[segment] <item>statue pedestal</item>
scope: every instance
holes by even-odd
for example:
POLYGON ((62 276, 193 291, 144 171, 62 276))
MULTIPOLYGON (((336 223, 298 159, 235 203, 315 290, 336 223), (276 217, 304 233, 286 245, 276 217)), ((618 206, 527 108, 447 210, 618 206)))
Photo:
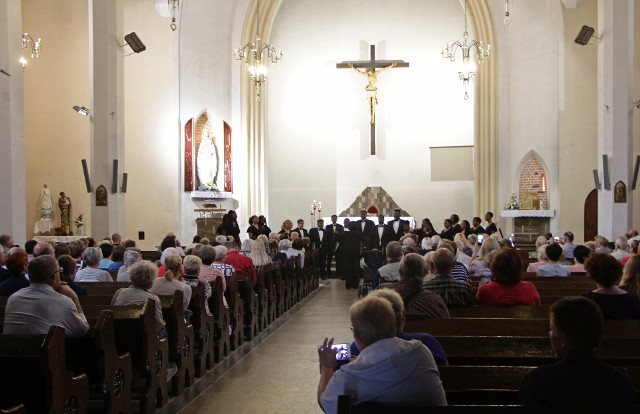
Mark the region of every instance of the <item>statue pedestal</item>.
POLYGON ((55 226, 55 222, 52 220, 47 220, 41 219, 35 223, 34 230, 34 234, 45 233, 51 233, 51 232, 55 226))

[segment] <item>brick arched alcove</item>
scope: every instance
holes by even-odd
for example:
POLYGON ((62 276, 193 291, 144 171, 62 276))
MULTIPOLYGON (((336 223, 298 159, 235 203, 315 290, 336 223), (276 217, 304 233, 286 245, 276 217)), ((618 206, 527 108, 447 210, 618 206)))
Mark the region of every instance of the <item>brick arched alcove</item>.
POLYGON ((543 164, 535 153, 531 153, 521 169, 518 188, 518 198, 521 209, 536 209, 547 210, 549 207, 547 180, 548 174, 543 164))

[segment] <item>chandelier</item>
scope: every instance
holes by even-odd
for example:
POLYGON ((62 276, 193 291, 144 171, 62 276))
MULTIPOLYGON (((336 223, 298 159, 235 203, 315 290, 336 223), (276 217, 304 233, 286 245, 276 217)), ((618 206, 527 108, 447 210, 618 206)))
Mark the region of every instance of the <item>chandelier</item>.
MULTIPOLYGON (((32 59, 38 59, 41 46, 41 38, 37 38, 35 41, 29 34, 25 32, 22 36, 22 50, 24 55, 24 53, 25 49, 30 48, 30 55, 32 59)), ((27 62, 26 58, 23 55, 20 59, 20 64, 21 62, 23 68, 26 66, 27 62)))
POLYGON ((179 6, 179 0, 168 0, 168 6, 170 14, 171 20, 170 28, 174 31, 177 29, 176 20, 176 12, 179 6))
POLYGON ((278 50, 272 45, 265 43, 263 45, 260 33, 260 1, 258 0, 257 4, 256 23, 256 35, 253 43, 248 43, 242 47, 234 49, 234 58, 239 61, 248 68, 251 80, 254 85, 256 93, 256 100, 260 102, 262 84, 266 81, 268 70, 264 63, 276 63, 283 58, 282 50, 278 50))
POLYGON ((464 6, 465 8, 465 28, 462 42, 456 41, 452 44, 447 43, 446 49, 442 49, 442 57, 451 61, 455 61, 457 51, 461 49, 462 55, 462 67, 459 73, 459 79, 463 81, 464 93, 465 91, 464 99, 468 100, 468 86, 475 76, 475 65, 470 59, 470 52, 475 46, 476 52, 476 59, 478 63, 482 63, 485 57, 489 56, 491 52, 491 47, 488 43, 485 48, 483 41, 469 40, 467 14, 467 4, 465 0, 464 6))

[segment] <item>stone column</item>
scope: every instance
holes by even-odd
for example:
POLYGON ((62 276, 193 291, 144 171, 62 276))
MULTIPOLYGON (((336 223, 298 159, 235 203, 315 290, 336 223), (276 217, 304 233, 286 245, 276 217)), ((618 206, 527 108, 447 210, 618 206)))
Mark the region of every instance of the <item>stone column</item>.
POLYGON ((0 2, 0 70, 7 73, 0 73, 0 131, 0 233, 12 235, 15 243, 23 246, 26 239, 26 226, 34 224, 26 222, 25 172, 24 137, 24 107, 23 70, 19 62, 21 51, 22 17, 20 0, 6 0, 0 2))
POLYGON ((90 170, 94 192, 91 198, 91 235, 97 238, 102 238, 110 235, 114 232, 123 233, 125 226, 124 195, 119 192, 125 163, 124 154, 124 85, 123 62, 125 51, 119 45, 124 44, 123 23, 123 7, 122 0, 89 0, 90 76, 91 88, 91 150, 90 170), (103 184, 108 191, 108 204, 105 208, 96 206, 96 189, 103 184), (112 194, 113 160, 118 159, 118 179, 117 192, 112 194))
POLYGON ((607 191, 604 187, 598 193, 598 233, 612 240, 616 237, 625 234, 631 225, 632 215, 632 198, 629 192, 632 179, 633 135, 632 116, 634 61, 633 63, 634 0, 598 0, 598 24, 597 35, 601 36, 601 40, 592 39, 591 43, 598 43, 598 85, 599 89, 598 106, 598 163, 602 181, 602 155, 608 155, 609 172, 611 188, 607 191), (627 187, 627 203, 614 203, 615 186, 618 181, 622 181, 627 187))

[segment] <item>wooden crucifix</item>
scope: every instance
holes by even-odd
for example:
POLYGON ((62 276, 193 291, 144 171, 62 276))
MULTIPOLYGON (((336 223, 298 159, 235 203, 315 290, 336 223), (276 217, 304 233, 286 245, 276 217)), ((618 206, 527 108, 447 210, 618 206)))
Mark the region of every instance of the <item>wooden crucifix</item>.
POLYGON ((370 45, 370 59, 365 61, 346 61, 336 64, 336 68, 348 68, 356 70, 360 74, 367 76, 368 80, 368 84, 365 88, 369 104, 370 118, 370 125, 371 155, 375 155, 375 140, 376 118, 377 92, 377 75, 381 72, 396 67, 409 67, 409 63, 402 60, 376 60, 375 53, 375 45, 370 45))

